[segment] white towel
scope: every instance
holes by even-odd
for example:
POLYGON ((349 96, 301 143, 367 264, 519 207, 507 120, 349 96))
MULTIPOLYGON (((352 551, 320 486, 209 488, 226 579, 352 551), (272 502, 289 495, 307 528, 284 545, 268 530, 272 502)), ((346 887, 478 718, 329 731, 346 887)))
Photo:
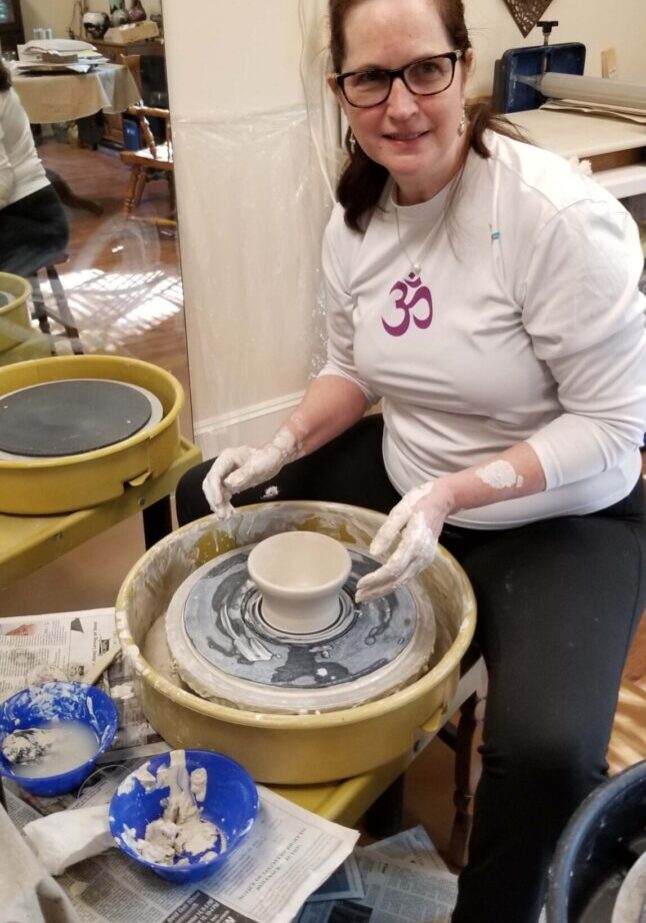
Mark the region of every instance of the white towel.
POLYGON ((105 803, 55 813, 29 822, 23 829, 24 834, 40 860, 51 875, 60 875, 70 866, 87 858, 100 854, 115 845, 109 826, 109 804, 105 803))

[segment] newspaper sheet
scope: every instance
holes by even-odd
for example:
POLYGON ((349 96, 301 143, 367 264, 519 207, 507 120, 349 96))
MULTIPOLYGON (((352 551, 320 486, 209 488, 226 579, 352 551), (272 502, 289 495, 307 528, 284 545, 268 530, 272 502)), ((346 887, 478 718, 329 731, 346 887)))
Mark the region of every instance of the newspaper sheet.
POLYGON ((334 900, 318 904, 310 897, 297 919, 297 923, 397 923, 448 923, 455 904, 457 889, 457 879, 449 870, 422 826, 418 826, 394 836, 357 849, 350 859, 357 861, 366 896, 362 899, 352 894, 339 892, 334 900))
MULTIPOLYGON (((249 835, 226 865, 206 879, 184 885, 168 882, 130 860, 116 848, 71 867, 58 879, 84 923, 194 923, 290 923, 306 899, 352 851, 359 833, 328 821, 295 805, 264 787, 259 787, 261 806, 258 817, 249 835)), ((8 789, 7 805, 12 821, 21 828, 39 814, 32 806, 8 789)))
POLYGON ((449 923, 457 894, 457 877, 449 872, 436 870, 430 871, 400 860, 389 860, 359 852, 359 865, 366 891, 365 904, 373 908, 369 923, 449 923))
POLYGON ((295 923, 368 923, 372 918, 372 909, 355 901, 345 900, 340 900, 323 904, 313 904, 307 903, 295 923))
POLYGON ((0 618, 0 701, 32 683, 51 679, 93 682, 97 671, 102 671, 119 649, 113 607, 86 611, 0 618))
POLYGON ((373 858, 378 857, 389 860, 400 861, 417 866, 428 871, 449 871, 448 867, 444 861, 422 825, 418 825, 415 827, 361 848, 361 853, 369 855, 373 858))
POLYGON ((352 853, 342 865, 337 868, 332 874, 308 899, 308 903, 317 903, 321 901, 331 902, 336 900, 361 899, 365 897, 365 892, 357 860, 352 853))

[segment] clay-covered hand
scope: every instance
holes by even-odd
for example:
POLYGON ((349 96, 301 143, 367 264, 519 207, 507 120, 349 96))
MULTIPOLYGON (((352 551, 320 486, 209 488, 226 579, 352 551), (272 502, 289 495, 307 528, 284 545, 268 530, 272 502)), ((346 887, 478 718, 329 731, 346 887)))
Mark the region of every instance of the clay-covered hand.
POLYGON ((435 556, 439 537, 446 517, 451 509, 451 497, 441 481, 426 483, 409 491, 391 511, 386 521, 377 532, 370 546, 370 553, 377 557, 384 556, 399 537, 397 546, 382 566, 359 580, 355 596, 357 602, 363 602, 389 593, 429 565, 435 556))
POLYGON ((222 519, 228 519, 234 511, 230 501, 233 495, 243 490, 260 484, 276 475, 285 464, 299 456, 296 440, 292 432, 286 427, 282 427, 271 442, 261 448, 242 446, 225 449, 214 462, 203 482, 203 491, 211 509, 222 519))

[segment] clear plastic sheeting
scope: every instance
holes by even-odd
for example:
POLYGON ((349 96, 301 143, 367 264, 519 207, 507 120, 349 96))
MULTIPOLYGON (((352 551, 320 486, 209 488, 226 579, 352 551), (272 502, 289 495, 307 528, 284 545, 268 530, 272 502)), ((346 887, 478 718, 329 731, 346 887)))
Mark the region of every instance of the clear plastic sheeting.
POLYGON ((302 43, 300 62, 300 75, 309 121, 311 137, 316 150, 320 167, 332 199, 337 176, 343 157, 341 146, 341 110, 327 83, 327 77, 333 70, 329 47, 329 25, 327 13, 327 0, 299 0, 299 21, 302 43))
POLYGON ((318 133, 319 143, 314 142, 312 117, 304 107, 227 118, 177 119, 173 124, 191 386, 196 436, 205 454, 211 455, 230 443, 263 441, 297 401, 305 385, 324 358, 325 328, 320 266, 322 235, 333 203, 320 159, 327 142, 318 133))

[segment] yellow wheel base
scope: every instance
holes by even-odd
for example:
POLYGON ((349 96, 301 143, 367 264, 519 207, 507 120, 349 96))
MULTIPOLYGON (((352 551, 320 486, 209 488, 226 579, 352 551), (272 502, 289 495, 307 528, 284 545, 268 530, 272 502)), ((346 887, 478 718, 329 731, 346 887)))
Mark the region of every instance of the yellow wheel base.
POLYGON ((31 319, 27 300, 31 293, 31 287, 27 281, 21 277, 13 274, 0 272, 0 290, 8 295, 13 296, 11 301, 3 307, 0 307, 0 353, 13 348, 25 340, 25 332, 31 329, 31 319))
POLYGON ((132 484, 140 484, 163 473, 177 454, 180 442, 179 415, 184 399, 183 389, 178 381, 166 371, 152 364, 129 358, 95 355, 46 358, 13 364, 0 369, 0 397, 13 391, 47 382, 83 378, 109 379, 139 386, 152 392, 162 402, 163 418, 158 424, 115 445, 83 454, 48 459, 0 460, 0 512, 21 515, 42 515, 68 512, 94 506, 119 496, 132 484))

